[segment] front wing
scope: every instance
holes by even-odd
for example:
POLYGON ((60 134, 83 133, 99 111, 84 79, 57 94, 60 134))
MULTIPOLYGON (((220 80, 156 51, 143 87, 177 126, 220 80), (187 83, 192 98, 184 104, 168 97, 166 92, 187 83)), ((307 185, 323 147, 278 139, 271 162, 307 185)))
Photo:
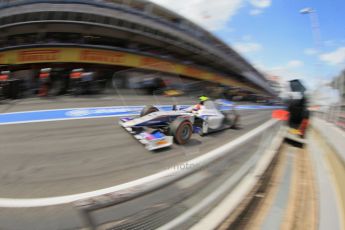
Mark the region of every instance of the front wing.
POLYGON ((121 118, 119 124, 136 139, 145 146, 145 148, 151 151, 154 150, 170 147, 173 143, 173 137, 171 136, 167 136, 163 133, 158 130, 151 130, 143 128, 139 131, 135 130, 131 127, 127 127, 126 128, 125 123, 132 120, 134 118, 121 118))

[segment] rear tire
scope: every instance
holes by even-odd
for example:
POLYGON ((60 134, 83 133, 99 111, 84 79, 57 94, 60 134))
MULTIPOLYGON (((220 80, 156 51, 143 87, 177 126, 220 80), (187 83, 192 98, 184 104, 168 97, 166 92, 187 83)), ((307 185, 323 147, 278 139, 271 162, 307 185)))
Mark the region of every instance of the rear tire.
POLYGON ((231 112, 224 114, 225 115, 224 124, 230 126, 230 128, 235 128, 237 125, 239 120, 239 116, 235 111, 231 111, 231 112))
POLYGON ((177 119, 173 121, 170 125, 170 132, 174 138, 175 142, 180 145, 186 144, 189 140, 190 139, 193 132, 192 124, 189 120, 181 119, 177 118, 177 119))
POLYGON ((159 111, 159 109, 153 106, 145 106, 142 110, 140 114, 140 117, 142 117, 151 113, 159 111))

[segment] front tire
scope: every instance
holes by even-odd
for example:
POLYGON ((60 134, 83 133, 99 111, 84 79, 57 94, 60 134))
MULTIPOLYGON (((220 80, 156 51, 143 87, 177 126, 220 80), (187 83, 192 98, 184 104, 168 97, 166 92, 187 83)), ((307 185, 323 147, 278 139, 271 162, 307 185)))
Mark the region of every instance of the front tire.
POLYGON ((191 137, 191 136, 193 132, 192 124, 189 120, 181 119, 177 118, 177 119, 173 121, 170 125, 170 132, 174 138, 175 142, 180 145, 183 145, 187 143, 191 137))

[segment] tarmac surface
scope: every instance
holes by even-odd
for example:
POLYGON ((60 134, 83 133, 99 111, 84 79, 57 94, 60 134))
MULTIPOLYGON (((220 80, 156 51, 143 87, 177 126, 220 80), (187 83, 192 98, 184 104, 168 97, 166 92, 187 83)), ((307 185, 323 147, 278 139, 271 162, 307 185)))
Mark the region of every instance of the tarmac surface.
MULTIPOLYGON (((201 137, 195 134, 189 144, 182 146, 175 145, 168 149, 155 152, 148 151, 117 124, 119 118, 103 118, 21 124, 4 125, 0 126, 0 198, 36 198, 60 196, 92 191, 123 183, 161 171, 179 163, 192 159, 218 147, 240 136, 265 122, 271 118, 271 110, 244 110, 239 112, 241 116, 240 127, 201 137)), ((9 208, 0 208, 0 229, 74 229, 83 226, 78 212, 70 204, 50 207, 13 209, 9 208)), ((43 101, 35 99, 0 105, 0 112, 12 112, 32 110, 110 106, 121 105, 172 104, 172 98, 161 98, 157 101, 140 96, 127 98, 125 102, 120 98, 109 97, 105 98, 70 98, 48 99, 43 101)), ((226 167, 229 173, 235 172, 257 149, 257 143, 253 142, 234 152, 229 154, 230 159, 227 163, 226 167)), ((196 99, 186 98, 179 98, 176 104, 191 104, 196 99)), ((125 213, 133 213, 133 205, 121 210, 125 219, 125 213)), ((172 190, 166 193, 176 197, 172 190)), ((134 204, 135 207, 141 206, 145 209, 145 205, 134 204)), ((151 196, 151 203, 155 200, 151 196)), ((106 216, 110 213, 102 215, 106 216)))
MULTIPOLYGON (((170 166, 193 158, 209 151, 237 137, 270 119, 270 111, 241 111, 241 128, 228 130, 202 137, 195 134, 189 144, 182 146, 175 145, 169 149, 153 152, 148 151, 117 124, 119 118, 106 118, 22 124, 6 125, 0 127, 0 143, 1 149, 0 160, 1 164, 0 171, 0 198, 31 198, 59 196, 90 191, 119 184, 163 170, 170 166)), ((94 106, 102 106, 109 105, 109 101, 90 102, 94 106)), ((9 111, 26 109, 27 104, 12 107, 9 111)), ((34 108, 53 108, 49 103, 48 107, 37 103, 34 108)), ((74 102, 73 107, 85 106, 85 103, 74 102)), ((131 100, 131 104, 144 104, 142 100, 135 101, 131 100)), ((62 106, 58 103, 54 103, 55 109, 62 106)))

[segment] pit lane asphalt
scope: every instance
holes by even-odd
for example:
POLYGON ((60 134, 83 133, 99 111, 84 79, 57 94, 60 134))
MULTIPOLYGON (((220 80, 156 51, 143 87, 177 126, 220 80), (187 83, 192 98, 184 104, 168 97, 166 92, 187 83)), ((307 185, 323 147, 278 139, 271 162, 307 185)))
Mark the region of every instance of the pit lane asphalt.
MULTIPOLYGON (((156 152, 149 152, 125 131, 117 125, 118 118, 103 118, 80 120, 60 121, 26 124, 6 125, 0 127, 0 198, 37 198, 68 195, 96 190, 130 181, 160 171, 178 163, 194 158, 207 152, 240 136, 270 119, 271 110, 255 110, 253 111, 240 111, 241 117, 241 128, 228 130, 203 137, 194 135, 190 143, 184 146, 175 145, 169 149, 156 152)), ((8 112, 43 109, 52 109, 72 107, 123 105, 123 100, 103 99, 77 99, 70 100, 60 100, 50 99, 43 102, 35 100, 18 102, 11 105, 1 105, 0 110, 8 112)), ((171 104, 171 99, 161 98, 157 101, 140 96, 126 99, 126 104, 133 105, 154 104, 158 102, 162 104, 171 104)), ((178 104, 189 103, 193 101, 188 98, 179 98, 178 104)))

